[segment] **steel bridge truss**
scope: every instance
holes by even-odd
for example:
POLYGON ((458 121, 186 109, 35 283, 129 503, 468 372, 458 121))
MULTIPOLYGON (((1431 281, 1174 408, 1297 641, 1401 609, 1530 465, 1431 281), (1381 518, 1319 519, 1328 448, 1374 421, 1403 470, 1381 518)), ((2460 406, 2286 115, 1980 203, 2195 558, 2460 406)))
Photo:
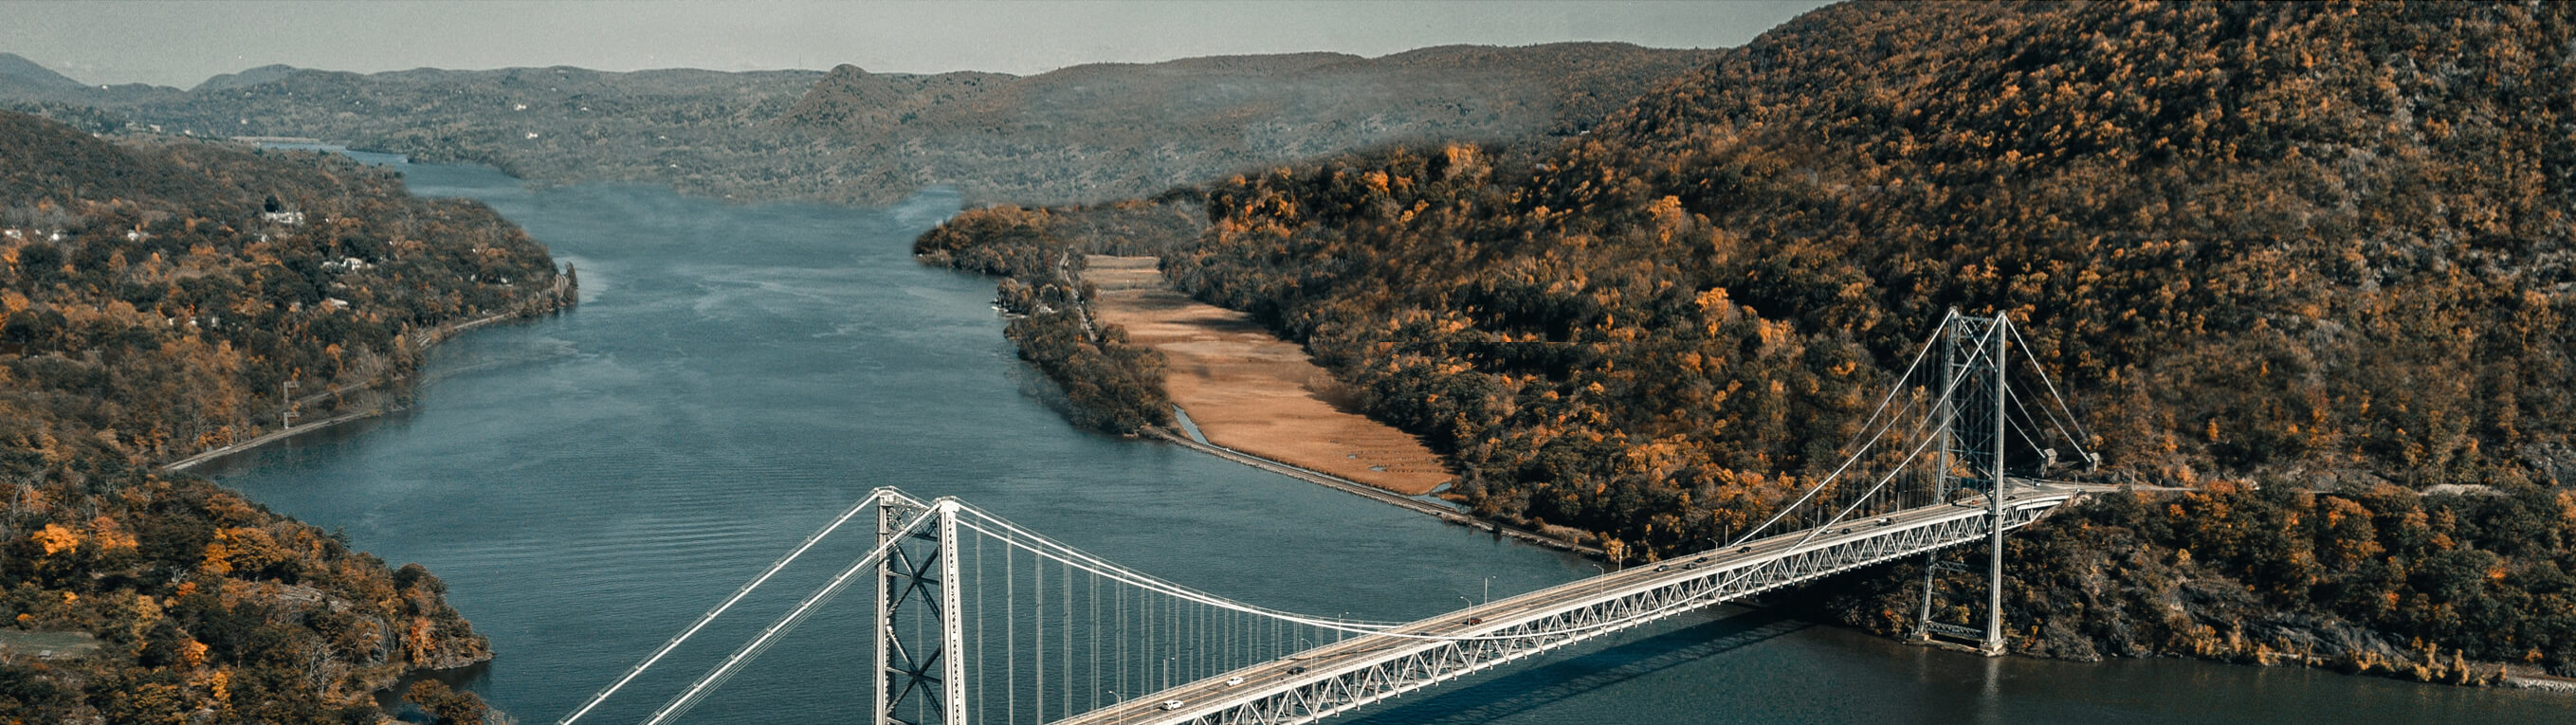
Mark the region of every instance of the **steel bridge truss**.
POLYGON ((957 502, 947 498, 928 504, 900 496, 881 499, 878 511, 878 543, 884 554, 877 562, 876 659, 875 722, 887 725, 924 725, 928 723, 964 723, 967 710, 965 640, 960 601, 957 547, 957 502), (918 621, 934 626, 908 627, 899 625, 918 621))
MULTIPOLYGON (((1353 648, 1383 647, 1383 653, 1355 666, 1307 673, 1266 688, 1245 687, 1246 692, 1152 722, 1203 725, 1266 725, 1310 722, 1452 679, 1663 618, 1861 567, 1984 539, 1996 530, 2017 528, 2037 520, 2079 494, 2025 491, 2003 505, 1999 528, 1986 506, 1958 507, 1955 514, 1888 528, 1861 523, 1841 534, 1825 535, 1786 551, 1726 557, 1719 554, 1695 576, 1657 580, 1579 600, 1537 616, 1491 622, 1442 640, 1379 636, 1351 639, 1353 648)), ((1398 633, 1447 624, 1446 617, 1399 627, 1398 633)), ((1579 583, 1516 597, 1543 599, 1583 584, 1579 583)), ((1774 538, 1796 539, 1803 533, 1774 538)))

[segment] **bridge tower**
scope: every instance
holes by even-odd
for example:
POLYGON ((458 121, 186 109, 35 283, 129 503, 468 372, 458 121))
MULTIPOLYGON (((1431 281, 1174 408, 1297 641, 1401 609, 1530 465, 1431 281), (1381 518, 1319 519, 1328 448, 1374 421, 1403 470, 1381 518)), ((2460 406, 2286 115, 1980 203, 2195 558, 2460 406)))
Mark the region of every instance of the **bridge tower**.
POLYGON ((878 507, 878 543, 887 550, 877 567, 875 694, 872 725, 961 725, 968 722, 960 571, 957 500, 942 499, 926 504, 904 497, 886 497, 878 507), (907 535, 905 524, 921 515, 926 507, 936 518, 907 535))
POLYGON ((1940 418, 1936 485, 1940 500, 1951 500, 1961 491, 1980 491, 1989 510, 1988 599, 1982 636, 1966 627, 1937 622, 1932 619, 1935 576, 1940 571, 1965 571, 1939 559, 1939 552, 1927 553, 1923 604, 1916 638, 1927 639, 1934 633, 1980 640, 1980 651, 1990 656, 2002 654, 2001 601, 2005 482, 2004 451, 2007 398, 2005 357, 2011 322, 2001 311, 1989 318, 1963 316, 1953 309, 1945 320, 1940 338, 1943 349, 1942 396, 1950 402, 1940 418))

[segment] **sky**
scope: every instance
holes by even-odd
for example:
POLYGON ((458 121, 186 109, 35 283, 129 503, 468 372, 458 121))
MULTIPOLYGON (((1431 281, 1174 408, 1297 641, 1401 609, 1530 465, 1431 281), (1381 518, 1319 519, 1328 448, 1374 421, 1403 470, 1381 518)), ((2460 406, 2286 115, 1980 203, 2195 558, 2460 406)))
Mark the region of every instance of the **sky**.
POLYGON ((1563 41, 1617 41, 1662 48, 1730 48, 1825 2, 1813 0, 1529 2, 1408 2, 1211 0, 1104 2, 1095 0, 922 2, 855 2, 844 0, 762 0, 722 2, 630 2, 487 0, 464 2, 72 2, 13 0, 0 4, 0 52, 13 52, 87 84, 147 83, 190 88, 210 76, 270 64, 364 72, 430 67, 462 69, 565 65, 615 71, 678 67, 719 70, 826 69, 847 62, 875 72, 926 73, 966 70, 1029 74, 1093 62, 1149 62, 1208 55, 1333 51, 1373 57, 1438 44, 1524 45, 1563 41))

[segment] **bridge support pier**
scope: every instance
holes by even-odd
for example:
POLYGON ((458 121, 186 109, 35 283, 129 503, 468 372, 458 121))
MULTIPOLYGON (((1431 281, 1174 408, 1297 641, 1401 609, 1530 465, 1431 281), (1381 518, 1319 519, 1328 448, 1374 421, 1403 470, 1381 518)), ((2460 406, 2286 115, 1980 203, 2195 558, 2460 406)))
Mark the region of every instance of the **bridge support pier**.
POLYGON ((924 507, 931 509, 936 521, 890 546, 877 571, 875 685, 873 725, 967 724, 965 641, 960 600, 957 516, 959 503, 947 498, 926 505, 917 501, 888 499, 879 505, 879 545, 905 535, 903 524, 921 514, 924 507), (930 624, 926 627, 898 626, 913 623, 930 624))

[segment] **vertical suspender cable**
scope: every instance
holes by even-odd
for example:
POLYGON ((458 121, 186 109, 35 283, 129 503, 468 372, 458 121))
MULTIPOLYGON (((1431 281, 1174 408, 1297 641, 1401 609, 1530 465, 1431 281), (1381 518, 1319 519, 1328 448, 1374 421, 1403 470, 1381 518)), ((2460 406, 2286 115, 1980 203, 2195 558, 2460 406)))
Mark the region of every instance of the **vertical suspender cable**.
POLYGON ((1096 710, 1099 706, 1098 697, 1101 681, 1099 669, 1100 639, 1099 594, 1100 576, 1093 571, 1089 591, 1091 616, 1090 667, 1092 686, 1090 696, 1090 709, 1096 710))
MULTIPOLYGON (((1007 722, 1016 724, 1018 714, 1016 707, 1017 684, 1019 672, 1016 663, 1016 568, 1013 563, 1015 545, 1005 545, 1005 563, 1004 571, 1006 608, 1005 621, 1006 679, 1005 698, 1007 722)), ((1006 539, 1004 544, 1015 544, 1006 539)))
POLYGON ((1073 593, 1073 572, 1069 567, 1062 578, 1061 588, 1063 597, 1061 610, 1062 616, 1060 657, 1063 664, 1060 692, 1060 715, 1070 716, 1072 712, 1073 674, 1073 649, 1072 624, 1074 608, 1073 593))
POLYGON ((1118 667, 1118 686, 1113 697, 1122 700, 1130 690, 1127 677, 1132 660, 1127 656, 1130 642, 1128 619, 1128 609, 1126 605, 1126 586, 1112 591, 1116 604, 1119 638, 1117 645, 1117 656, 1114 662, 1118 667))
POLYGON ((1032 555, 1038 566, 1029 569, 1037 574, 1031 578, 1028 588, 1028 607, 1035 607, 1039 617, 1030 617, 1030 630, 1036 633, 1036 638, 1028 638, 1028 661, 1037 665, 1038 685, 1028 688, 1028 704, 1038 710, 1036 717, 1030 717, 1029 722, 1046 722, 1046 559, 1041 555, 1032 555))
POLYGON ((974 698, 976 703, 974 722, 984 722, 987 713, 984 705, 986 688, 986 672, 984 654, 986 643, 984 620, 986 616, 985 587, 983 557, 983 542, 986 537, 978 534, 975 539, 974 564, 974 621, 977 625, 973 655, 973 665, 976 672, 974 698))

